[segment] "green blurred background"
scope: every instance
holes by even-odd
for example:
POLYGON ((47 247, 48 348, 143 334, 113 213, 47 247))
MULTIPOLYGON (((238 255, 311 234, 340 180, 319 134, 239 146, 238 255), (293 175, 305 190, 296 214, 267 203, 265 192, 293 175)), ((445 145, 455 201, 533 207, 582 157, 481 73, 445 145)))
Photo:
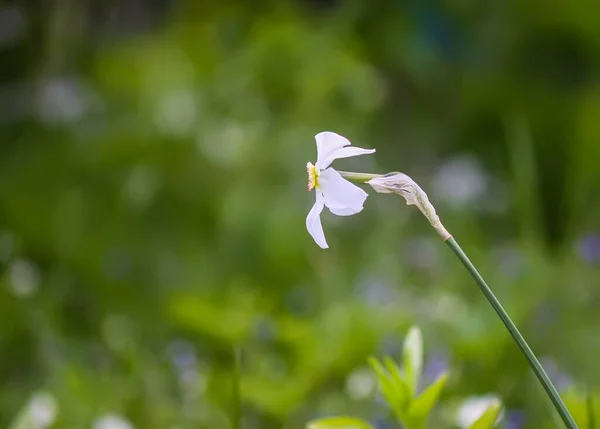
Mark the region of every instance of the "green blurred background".
POLYGON ((520 353, 472 280, 414 207, 407 207, 401 197, 372 194, 360 215, 338 219, 325 210, 322 221, 331 249, 319 250, 303 225, 315 196, 306 192, 306 162, 316 160, 315 134, 326 129, 345 135, 357 146, 378 148, 374 156, 336 161, 335 168, 365 172, 405 171, 425 189, 445 224, 475 262, 574 408, 586 390, 600 389, 600 6, 597 0, 496 0, 485 2, 462 0, 264 0, 253 2, 172 0, 0 1, 0 427, 10 427, 20 413, 31 414, 42 423, 28 428, 161 429, 230 428, 233 346, 242 349, 242 391, 245 429, 301 429, 309 419, 346 413, 367 419, 380 428, 395 428, 377 395, 366 362, 367 356, 397 355, 408 327, 419 324, 426 340, 426 381, 450 367, 451 377, 431 427, 461 427, 454 414, 464 399, 494 393, 507 405, 501 427, 508 429, 553 427, 547 402, 520 353))

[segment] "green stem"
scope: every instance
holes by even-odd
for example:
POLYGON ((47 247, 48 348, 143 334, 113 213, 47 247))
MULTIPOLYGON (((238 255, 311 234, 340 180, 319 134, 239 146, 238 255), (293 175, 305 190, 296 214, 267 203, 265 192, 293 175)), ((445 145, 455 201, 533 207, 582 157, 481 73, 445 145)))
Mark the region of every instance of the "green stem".
POLYGON ((359 173, 353 172, 337 171, 341 176, 352 182, 365 183, 372 179, 383 176, 385 175, 379 174, 359 173))
POLYGON ((452 237, 445 241, 467 269, 481 290, 496 312, 526 358, 545 391, 549 397, 564 423, 568 429, 578 429, 577 425, 545 371, 533 352, 509 316, 475 267, 455 240, 452 237))
POLYGON ((240 349, 237 346, 232 348, 234 372, 233 373, 233 385, 232 394, 233 398, 232 421, 232 429, 241 429, 242 425, 242 404, 240 387, 241 379, 240 349))
POLYGON ((588 419, 588 425, 587 429, 594 429, 595 427, 595 417, 594 402, 593 397, 591 392, 588 387, 586 394, 586 400, 588 419))

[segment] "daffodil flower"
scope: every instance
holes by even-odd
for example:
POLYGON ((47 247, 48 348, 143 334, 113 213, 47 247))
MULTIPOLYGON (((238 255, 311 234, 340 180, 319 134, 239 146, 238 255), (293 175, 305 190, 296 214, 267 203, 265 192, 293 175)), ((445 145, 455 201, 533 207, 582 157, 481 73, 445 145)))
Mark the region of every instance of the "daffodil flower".
POLYGON ((368 194, 363 190, 342 177, 338 172, 329 166, 335 159, 344 158, 374 153, 376 149, 366 149, 355 147, 350 147, 350 141, 334 132, 321 132, 315 136, 317 148, 317 160, 315 164, 307 163, 308 181, 308 191, 315 190, 316 200, 306 219, 306 226, 308 231, 319 246, 324 249, 329 248, 325 238, 320 218, 320 214, 325 206, 334 214, 340 216, 347 216, 355 214, 361 211, 368 194))

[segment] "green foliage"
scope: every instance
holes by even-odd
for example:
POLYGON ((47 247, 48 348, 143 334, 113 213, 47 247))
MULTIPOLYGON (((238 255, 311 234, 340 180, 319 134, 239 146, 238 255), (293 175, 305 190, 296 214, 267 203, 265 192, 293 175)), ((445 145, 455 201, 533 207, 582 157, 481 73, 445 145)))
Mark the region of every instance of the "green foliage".
POLYGON ((443 373, 417 397, 412 402, 408 411, 407 419, 412 423, 410 427, 424 427, 426 421, 429 414, 437 402, 448 379, 448 373, 443 373))
MULTIPOLYGON (((118 2, 1 2, 0 52, 0 429, 30 417, 27 404, 34 391, 44 390, 56 400, 57 419, 51 429, 89 429, 102 416, 118 415, 137 429, 232 429, 232 342, 243 349, 239 393, 248 427, 297 429, 316 416, 357 415, 373 423, 387 414, 369 395, 371 380, 355 380, 368 355, 394 356, 400 369, 381 359, 391 405, 407 413, 422 400, 422 416, 448 381, 444 377, 411 396, 411 388, 426 381, 427 358, 419 378, 407 378, 405 357, 397 355, 399 334, 417 322, 428 340, 428 357, 438 354, 452 363, 451 387, 429 416, 431 426, 443 428, 453 424, 452 404, 480 392, 496 391, 508 409, 525 413, 525 429, 553 428, 520 354, 490 309, 425 221, 396 198, 370 194, 360 215, 341 219, 324 210, 322 221, 331 249, 318 250, 303 226, 315 196, 306 192, 305 163, 315 159, 314 134, 326 129, 343 133, 356 145, 378 149, 371 159, 336 160, 336 168, 368 172, 404 171, 424 188, 446 226, 468 252, 536 352, 555 361, 554 378, 566 374, 598 391, 600 344, 597 292, 600 288, 598 263, 578 238, 600 231, 599 185, 600 17, 596 0, 544 2, 518 0, 479 2, 301 1, 230 2, 125 0, 118 2)), ((581 428, 585 428, 586 408, 581 398, 569 403, 581 428)))
POLYGON ((232 403, 233 401, 231 412, 230 414, 232 423, 232 429, 242 429, 242 414, 243 414, 241 393, 240 390, 241 383, 240 352, 241 354, 240 348, 232 347, 232 355, 234 363, 233 366, 234 368, 232 380, 232 403))
POLYGON ((368 423, 362 420, 356 418, 348 417, 333 417, 331 418, 325 418, 313 421, 308 424, 307 429, 372 429, 372 426, 368 423))
POLYGON ((402 424, 408 429, 422 429, 426 427, 426 423, 430 413, 438 400, 444 386, 448 378, 448 373, 441 374, 434 383, 424 389, 421 394, 417 396, 418 381, 421 377, 421 373, 423 357, 423 345, 422 334, 418 327, 411 327, 403 345, 403 353, 405 365, 402 369, 389 357, 383 358, 383 363, 371 356, 368 361, 376 376, 380 392, 398 420, 402 424))
POLYGON ((409 389, 400 370, 389 356, 385 358, 385 367, 378 361, 371 356, 369 363, 375 372, 378 380, 379 389, 384 398, 399 419, 402 419, 411 403, 412 397, 409 389))
MULTIPOLYGON (((577 424, 580 429, 593 429, 598 427, 598 422, 600 422, 600 395, 596 392, 584 392, 578 389, 571 389, 563 394, 563 397, 567 406, 571 412, 577 424)), ((548 424, 547 427, 551 428, 552 424, 548 424)))

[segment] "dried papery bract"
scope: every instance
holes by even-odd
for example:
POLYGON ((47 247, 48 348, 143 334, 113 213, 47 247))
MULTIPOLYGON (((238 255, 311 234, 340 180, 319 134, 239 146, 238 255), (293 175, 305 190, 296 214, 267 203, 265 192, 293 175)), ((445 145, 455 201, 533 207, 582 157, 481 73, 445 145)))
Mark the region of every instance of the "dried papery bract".
POLYGON ((436 212, 434 207, 430 202, 426 193, 421 189, 419 185, 406 174, 398 172, 393 172, 385 175, 373 178, 367 182, 377 193, 394 193, 400 195, 405 198, 407 205, 415 205, 425 216, 436 231, 444 240, 448 240, 451 236, 442 224, 436 212))

